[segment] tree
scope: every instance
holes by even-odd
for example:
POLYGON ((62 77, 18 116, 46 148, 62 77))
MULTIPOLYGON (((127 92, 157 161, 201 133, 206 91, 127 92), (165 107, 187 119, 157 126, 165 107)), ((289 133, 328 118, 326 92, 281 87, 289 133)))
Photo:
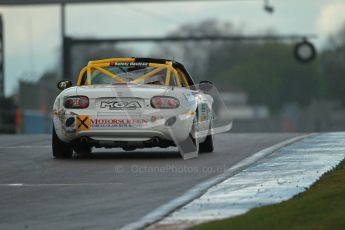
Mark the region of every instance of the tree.
POLYGON ((131 55, 130 56, 131 51, 126 49, 120 48, 116 45, 102 44, 99 44, 95 45, 75 45, 72 49, 72 74, 76 80, 80 70, 91 60, 103 59, 115 57, 130 57, 131 55))
POLYGON ((323 75, 323 91, 326 98, 340 100, 344 106, 345 104, 345 64, 344 66, 345 60, 345 23, 341 30, 337 33, 329 38, 329 44, 325 51, 321 54, 321 64, 323 75))
MULTIPOLYGON (((225 90, 240 89, 248 93, 249 99, 251 103, 268 105, 272 110, 277 111, 286 103, 295 102, 302 106, 308 105, 311 99, 320 96, 320 75, 317 61, 312 64, 304 65, 297 62, 293 56, 293 44, 284 43, 279 41, 263 42, 251 42, 238 41, 234 42, 189 42, 163 46, 157 49, 162 51, 156 55, 162 54, 167 57, 179 57, 189 68, 194 78, 214 81, 218 89, 225 90)), ((230 23, 222 23, 215 21, 208 21, 195 25, 185 25, 170 34, 175 36, 200 35, 237 35, 242 34, 230 23)), ((265 33, 271 35, 275 31, 266 31, 265 33)))
POLYGON ((251 103, 268 105, 273 111, 277 111, 287 103, 296 102, 302 106, 308 105, 312 98, 319 98, 319 79, 318 62, 306 65, 300 64, 293 58, 292 53, 293 45, 275 42, 274 43, 267 43, 251 46, 251 52, 243 55, 237 64, 231 68, 229 68, 219 75, 218 82, 227 82, 248 92, 251 103))
MULTIPOLYGON (((185 64, 193 76, 196 81, 203 80, 213 80, 213 68, 217 64, 212 56, 217 56, 216 60, 223 59, 228 59, 229 54, 222 51, 223 48, 229 46, 233 47, 231 55, 235 56, 234 52, 238 42, 229 44, 229 43, 220 41, 214 42, 207 41, 199 42, 189 41, 191 42, 168 43, 160 44, 155 48, 156 52, 152 56, 177 60, 185 64)), ((176 30, 171 32, 166 36, 178 36, 183 37, 190 36, 227 35, 238 34, 241 32, 228 22, 221 22, 214 20, 208 20, 197 24, 189 24, 183 25, 176 30)))

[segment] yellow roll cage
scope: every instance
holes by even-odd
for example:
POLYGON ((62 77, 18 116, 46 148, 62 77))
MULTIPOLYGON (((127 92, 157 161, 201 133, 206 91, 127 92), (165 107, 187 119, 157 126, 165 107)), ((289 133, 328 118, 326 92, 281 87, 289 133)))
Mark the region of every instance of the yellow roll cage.
POLYGON ((166 86, 169 86, 171 81, 170 80, 172 75, 174 77, 178 87, 188 87, 189 85, 185 74, 179 69, 174 68, 171 61, 166 61, 165 64, 153 63, 148 63, 147 67, 154 67, 153 70, 140 76, 136 79, 128 82, 122 78, 111 72, 105 69, 105 67, 110 67, 115 65, 115 63, 132 63, 136 62, 134 58, 109 58, 111 59, 106 59, 91 61, 80 71, 77 81, 77 86, 84 85, 91 85, 91 78, 92 72, 96 70, 108 77, 111 78, 120 83, 132 83, 137 84, 152 76, 161 71, 166 70, 165 83, 166 86), (83 79, 86 73, 86 80, 83 79), (180 76, 182 80, 182 84, 180 80, 180 76))

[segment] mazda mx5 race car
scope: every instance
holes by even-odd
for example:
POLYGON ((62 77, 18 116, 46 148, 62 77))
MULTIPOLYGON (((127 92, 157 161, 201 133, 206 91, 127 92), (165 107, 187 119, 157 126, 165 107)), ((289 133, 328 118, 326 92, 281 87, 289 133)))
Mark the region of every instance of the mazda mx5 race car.
MULTIPOLYGON (((75 87, 70 81, 60 81, 57 86, 62 91, 57 97, 54 103, 53 114, 52 153, 55 158, 71 158, 74 152, 78 154, 90 154, 93 147, 120 148, 129 151, 140 148, 177 146, 183 158, 197 157, 198 152, 212 152, 214 148, 214 139, 212 131, 214 115, 213 106, 213 97, 203 92, 202 87, 197 87, 183 65, 175 61, 162 59, 140 58, 114 58, 101 60, 91 61, 80 71, 75 87)), ((200 84, 211 85, 205 81, 200 84)))

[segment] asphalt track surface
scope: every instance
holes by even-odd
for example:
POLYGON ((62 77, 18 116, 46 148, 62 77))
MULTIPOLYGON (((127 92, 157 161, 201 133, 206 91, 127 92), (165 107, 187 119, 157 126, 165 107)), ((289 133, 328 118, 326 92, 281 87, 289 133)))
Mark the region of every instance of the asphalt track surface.
POLYGON ((78 156, 68 160, 57 160, 52 158, 50 145, 51 141, 48 135, 15 135, 0 135, 0 229, 118 229, 138 219, 158 207, 181 195, 186 191, 196 185, 223 172, 240 161, 265 148, 300 135, 279 133, 269 134, 227 134, 216 135, 216 145, 215 152, 210 154, 202 154, 197 158, 183 161, 175 148, 161 149, 149 149, 126 152, 119 149, 94 149, 94 153, 89 157, 82 157, 78 156))

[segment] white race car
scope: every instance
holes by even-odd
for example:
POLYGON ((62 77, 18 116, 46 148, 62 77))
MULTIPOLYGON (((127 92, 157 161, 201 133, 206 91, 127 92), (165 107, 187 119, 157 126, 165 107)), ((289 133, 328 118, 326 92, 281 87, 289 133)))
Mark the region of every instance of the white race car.
MULTIPOLYGON (((53 119, 52 150, 54 158, 71 158, 74 152, 78 154, 90 154, 93 147, 99 148, 103 147, 108 148, 119 147, 128 151, 140 148, 177 146, 183 158, 197 157, 198 152, 212 152, 214 148, 213 143, 212 123, 213 119, 213 98, 196 86, 183 65, 175 61, 162 59, 140 58, 114 58, 101 60, 91 61, 80 72, 76 86, 72 87, 71 81, 59 81, 58 88, 63 91, 56 98, 53 108, 53 119)), ((205 80, 200 84, 210 85, 205 80)))

